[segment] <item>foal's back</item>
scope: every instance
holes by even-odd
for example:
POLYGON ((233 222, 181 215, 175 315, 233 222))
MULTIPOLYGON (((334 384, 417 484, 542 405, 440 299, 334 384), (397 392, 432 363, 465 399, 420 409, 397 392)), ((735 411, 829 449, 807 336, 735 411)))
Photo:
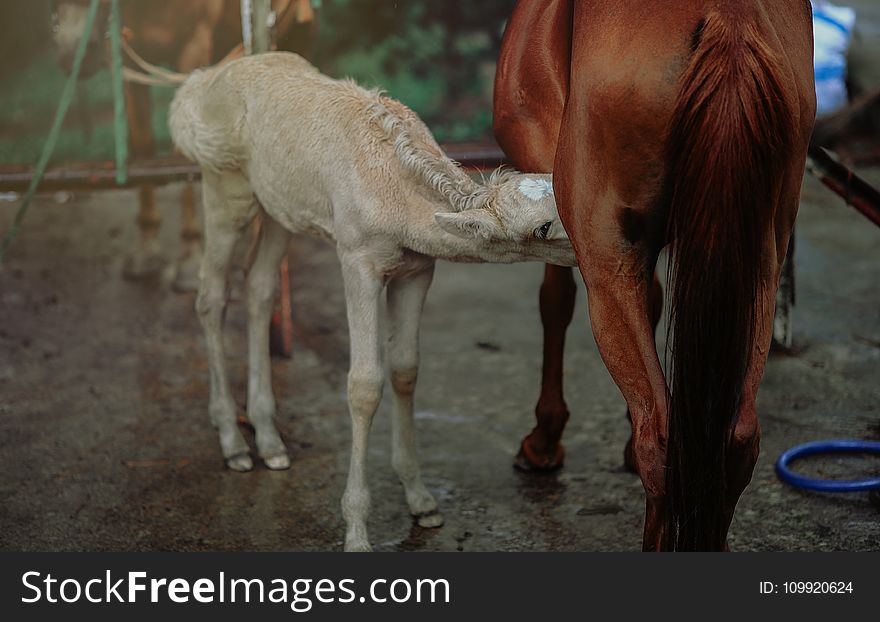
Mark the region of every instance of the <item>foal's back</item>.
POLYGON ((436 145, 425 127, 409 109, 397 102, 361 87, 349 80, 335 80, 326 76, 297 54, 272 53, 239 59, 221 67, 198 72, 185 81, 172 104, 170 124, 175 144, 189 157, 211 171, 237 171, 244 174, 266 211, 289 230, 314 232, 322 237, 335 238, 334 222, 343 210, 348 221, 372 219, 362 212, 404 195, 404 180, 411 176, 393 155, 393 146, 371 110, 390 111, 429 143, 436 145))
POLYGON ((290 53, 272 53, 235 60, 223 66, 195 72, 181 87, 172 103, 170 125, 178 146, 202 165, 215 170, 246 169, 255 156, 296 157, 300 150, 308 150, 309 159, 320 159, 323 154, 334 150, 337 140, 346 128, 346 119, 354 117, 351 104, 358 87, 325 77, 303 58, 290 53))

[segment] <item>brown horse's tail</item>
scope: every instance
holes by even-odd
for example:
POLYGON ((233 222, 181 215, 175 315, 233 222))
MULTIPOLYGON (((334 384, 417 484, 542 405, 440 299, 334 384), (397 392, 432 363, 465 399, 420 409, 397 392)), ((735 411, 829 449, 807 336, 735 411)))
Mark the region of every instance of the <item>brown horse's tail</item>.
POLYGON ((764 240, 768 237, 785 156, 794 140, 793 117, 781 62, 755 26, 713 11, 700 24, 693 37, 693 53, 684 73, 667 140, 666 196, 669 207, 669 232, 673 258, 668 273, 671 295, 670 329, 671 369, 667 457, 664 549, 672 550, 719 550, 725 545, 725 473, 727 447, 731 441, 754 340, 759 284, 762 274, 764 240))

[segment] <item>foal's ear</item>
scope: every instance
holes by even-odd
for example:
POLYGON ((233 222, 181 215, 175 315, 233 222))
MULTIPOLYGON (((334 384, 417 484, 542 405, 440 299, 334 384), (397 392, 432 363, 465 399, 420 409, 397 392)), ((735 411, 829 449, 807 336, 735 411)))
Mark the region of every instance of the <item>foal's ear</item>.
POLYGON ((499 224, 497 219, 485 209, 477 208, 460 212, 440 213, 435 213, 435 221, 445 231, 458 237, 473 239, 500 239, 504 237, 504 233, 499 224))

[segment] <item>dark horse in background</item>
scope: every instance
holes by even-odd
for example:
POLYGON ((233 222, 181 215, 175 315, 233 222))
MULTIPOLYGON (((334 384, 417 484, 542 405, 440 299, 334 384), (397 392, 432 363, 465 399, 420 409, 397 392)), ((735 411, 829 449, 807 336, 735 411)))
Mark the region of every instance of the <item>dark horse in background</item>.
MULTIPOLYGON (((808 0, 519 0, 504 37, 495 88, 495 133, 514 166, 529 172, 552 172, 560 216, 574 245, 587 289, 591 324, 602 358, 627 402, 633 433, 624 458, 640 477, 647 493, 643 546, 647 550, 723 550, 737 501, 750 479, 759 452, 759 426, 754 404, 772 337, 775 292, 797 209, 808 144, 815 116, 811 12, 808 0), (661 248, 670 245, 669 292, 671 296, 668 384, 660 363, 654 333, 663 302, 654 270, 661 248)), ((521 458, 538 467, 552 467, 563 459, 559 438, 568 415, 561 387, 562 345, 574 302, 574 281, 567 271, 549 266, 541 293, 541 310, 545 328, 544 388, 537 410, 538 426, 522 443, 521 458)))
MULTIPOLYGON (((199 67, 218 62, 242 43, 240 0, 121 0, 124 36, 133 50, 150 63, 170 67, 181 73, 187 73, 199 67)), ((137 245, 132 249, 125 262, 124 275, 134 279, 152 277, 160 271, 164 262, 157 240, 160 217, 156 207, 153 186, 144 185, 139 188, 140 211, 138 221, 140 233, 137 245)), ((278 48, 309 56, 315 37, 315 21, 309 0, 273 0, 272 7, 278 17, 275 27, 275 38, 278 48)), ((197 289, 201 249, 201 238, 192 185, 187 184, 182 195, 182 251, 173 285, 176 290, 189 291, 197 289)), ((129 147, 132 158, 150 158, 156 153, 149 85, 125 82, 126 107, 129 129, 129 147)), ((75 50, 84 30, 89 0, 52 0, 53 38, 60 66, 66 71, 70 70, 75 50)), ((95 27, 90 34, 81 76, 87 78, 108 63, 105 37, 110 4, 103 1, 95 27)), ((126 58, 125 65, 136 68, 130 59, 126 58)))
POLYGON ((818 121, 812 139, 814 144, 837 152, 843 161, 850 165, 857 165, 863 162, 875 166, 880 162, 880 89, 860 97, 839 111, 818 121))

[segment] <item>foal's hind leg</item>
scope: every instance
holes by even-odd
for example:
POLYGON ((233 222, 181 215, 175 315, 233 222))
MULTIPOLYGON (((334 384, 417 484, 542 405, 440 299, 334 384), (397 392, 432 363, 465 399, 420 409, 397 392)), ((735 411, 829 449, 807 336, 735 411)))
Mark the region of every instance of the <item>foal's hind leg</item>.
POLYGON ((569 411, 564 399, 563 386, 563 372, 564 348, 567 328, 572 320, 576 290, 572 269, 548 264, 545 268, 544 278, 540 291, 540 311, 544 334, 542 379, 541 392, 535 411, 537 422, 533 430, 522 442, 515 464, 516 468, 525 471, 551 471, 563 466, 564 450, 560 440, 569 417, 569 411))
POLYGON ((210 378, 209 414, 219 433, 221 448, 228 467, 236 471, 249 471, 253 466, 247 445, 237 425, 236 407, 229 385, 223 345, 223 328, 227 299, 227 283, 228 269, 235 243, 256 212, 257 206, 249 185, 241 175, 229 172, 220 175, 204 170, 205 242, 206 246, 200 273, 200 285, 196 305, 205 336, 210 378))
POLYGON ((413 398, 418 374, 419 352, 419 327, 425 298, 433 277, 434 267, 433 261, 429 267, 420 272, 393 280, 389 283, 387 292, 389 324, 388 357, 392 387, 394 392, 392 428, 392 464, 404 488, 411 513, 422 527, 438 527, 443 524, 443 519, 437 510, 437 504, 434 498, 423 484, 416 455, 413 414, 414 406, 413 398))
POLYGON ((257 254, 248 274, 248 297, 249 377, 247 411, 249 418, 255 429, 258 452, 268 468, 275 470, 290 468, 290 461, 286 449, 274 423, 276 404, 271 385, 271 370, 269 346, 269 327, 278 277, 278 265, 286 251, 290 235, 281 225, 264 213, 257 254))

